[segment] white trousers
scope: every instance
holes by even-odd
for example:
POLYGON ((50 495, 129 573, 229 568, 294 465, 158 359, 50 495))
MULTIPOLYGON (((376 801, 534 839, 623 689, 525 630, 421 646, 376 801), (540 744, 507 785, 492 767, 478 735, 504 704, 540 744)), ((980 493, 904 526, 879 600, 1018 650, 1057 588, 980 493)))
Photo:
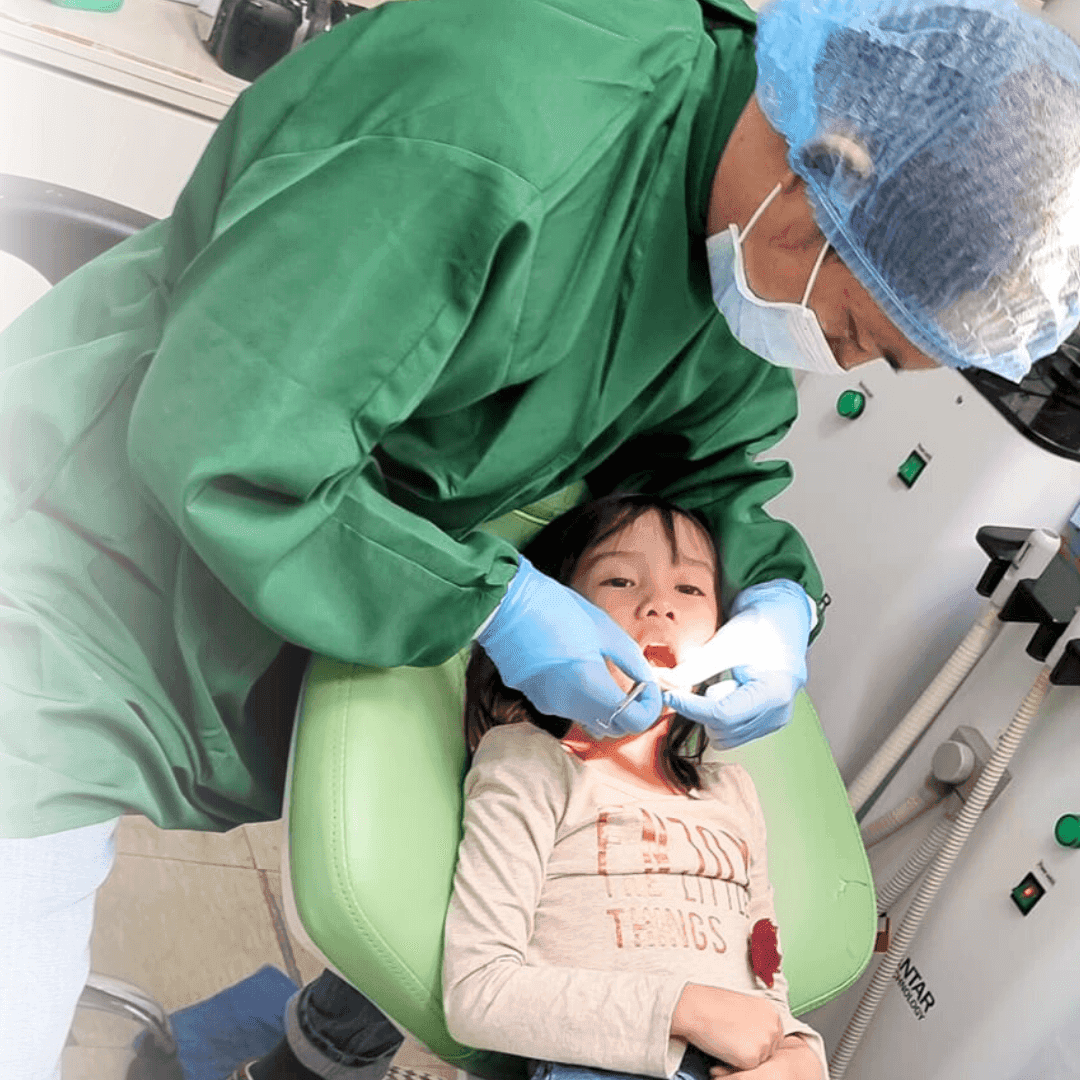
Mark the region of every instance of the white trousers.
POLYGON ((31 839, 0 839, 0 1076, 5 1080, 59 1080, 62 1054, 77 1003, 89 972, 95 896, 114 864, 117 819, 104 823, 31 839))

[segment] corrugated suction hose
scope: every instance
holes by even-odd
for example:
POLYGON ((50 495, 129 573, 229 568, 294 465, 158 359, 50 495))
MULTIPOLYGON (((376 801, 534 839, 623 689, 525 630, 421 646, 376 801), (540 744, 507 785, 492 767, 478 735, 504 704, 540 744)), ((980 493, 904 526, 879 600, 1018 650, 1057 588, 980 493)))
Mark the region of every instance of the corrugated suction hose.
POLYGON ((1051 669, 1044 666, 1006 731, 999 740, 994 752, 925 878, 886 954, 879 965, 829 1063, 831 1080, 842 1080, 862 1038, 894 977, 900 962, 963 846, 978 820, 1048 691, 1051 669))
POLYGON ((1002 625, 998 617, 999 607, 988 602, 982 613, 927 688, 849 787, 849 799, 854 810, 858 812, 887 776, 891 770, 934 719, 995 639, 1002 625))

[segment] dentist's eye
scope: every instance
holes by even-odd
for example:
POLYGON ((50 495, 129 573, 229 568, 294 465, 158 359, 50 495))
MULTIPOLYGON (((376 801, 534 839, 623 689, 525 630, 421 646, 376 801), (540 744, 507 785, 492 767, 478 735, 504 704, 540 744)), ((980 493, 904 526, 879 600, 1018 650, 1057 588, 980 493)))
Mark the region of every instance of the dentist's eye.
POLYGON ((861 352, 865 351, 859 335, 857 325, 851 312, 849 310, 847 320, 848 340, 861 352))

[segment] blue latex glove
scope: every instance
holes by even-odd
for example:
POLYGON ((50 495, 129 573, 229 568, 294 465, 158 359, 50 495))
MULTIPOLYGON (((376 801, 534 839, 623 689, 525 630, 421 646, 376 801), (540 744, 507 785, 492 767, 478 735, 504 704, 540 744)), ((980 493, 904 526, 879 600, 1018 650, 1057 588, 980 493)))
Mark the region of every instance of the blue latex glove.
POLYGON ((494 663, 506 685, 521 691, 540 712, 575 720, 597 738, 643 732, 655 723, 662 710, 661 690, 638 645, 606 613, 569 588, 535 569, 527 559, 521 556, 519 568, 493 618, 475 637, 494 663), (636 682, 647 683, 643 692, 611 722, 612 716, 626 697, 605 665, 605 656, 636 682))
POLYGON ((703 696, 682 690, 665 690, 664 702, 682 715, 705 726, 712 741, 722 747, 731 748, 780 729, 791 719, 795 694, 807 683, 806 653, 814 606, 801 586, 792 581, 778 580, 750 587, 738 594, 732 607, 732 616, 712 639, 671 672, 673 676, 691 677, 694 684, 729 667, 737 686, 710 687, 703 696))

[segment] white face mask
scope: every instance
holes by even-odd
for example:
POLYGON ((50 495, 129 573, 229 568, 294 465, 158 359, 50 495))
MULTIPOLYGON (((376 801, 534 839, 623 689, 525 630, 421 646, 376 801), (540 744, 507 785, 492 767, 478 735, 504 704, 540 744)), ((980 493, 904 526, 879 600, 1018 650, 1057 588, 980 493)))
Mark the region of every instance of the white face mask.
POLYGON ((779 183, 754 213, 741 237, 737 225, 731 224, 727 230, 707 238, 707 250, 714 301, 725 318, 734 337, 749 350, 778 366, 825 374, 848 374, 837 362, 826 340, 815 312, 806 305, 830 243, 826 241, 817 257, 801 303, 767 301, 753 294, 746 279, 742 255, 742 244, 759 217, 782 188, 779 183))

